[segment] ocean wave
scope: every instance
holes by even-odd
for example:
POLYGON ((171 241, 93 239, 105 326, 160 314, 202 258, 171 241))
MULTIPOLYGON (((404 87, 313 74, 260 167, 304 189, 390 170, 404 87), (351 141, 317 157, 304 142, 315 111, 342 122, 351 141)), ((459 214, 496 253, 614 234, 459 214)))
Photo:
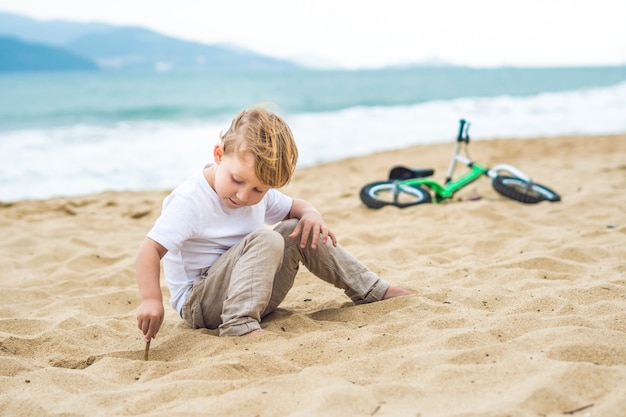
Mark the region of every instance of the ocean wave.
POLYGON ((108 126, 145 121, 160 121, 184 124, 197 121, 220 122, 245 107, 262 102, 274 103, 277 110, 285 114, 331 113, 353 108, 402 107, 464 99, 493 98, 504 95, 521 98, 535 96, 544 92, 561 93, 589 88, 614 86, 626 80, 626 67, 588 68, 515 68, 477 69, 452 67, 448 68, 423 68, 350 71, 296 71, 271 73, 221 74, 200 73, 186 74, 124 73, 20 74, 0 74, 0 132, 6 131, 50 128, 82 124, 108 126))
POLYGON ((409 106, 379 107, 356 107, 335 112, 299 114, 291 116, 290 121, 301 146, 309 152, 302 163, 312 164, 345 157, 348 149, 351 156, 364 155, 372 152, 403 147, 418 144, 438 143, 455 140, 459 118, 467 119, 472 123, 471 134, 474 139, 511 138, 521 138, 575 134, 605 134, 626 132, 626 81, 613 87, 593 88, 561 93, 544 93, 527 97, 499 96, 487 98, 462 98, 444 101, 435 101, 409 106))
MULTIPOLYGON (((436 100, 408 106, 357 106, 336 111, 318 112, 284 113, 300 147, 299 167, 413 145, 454 141, 459 119, 464 118, 472 122, 471 133, 473 139, 514 138, 576 134, 605 134, 626 132, 626 82, 610 87, 594 88, 558 93, 544 93, 526 97, 506 96, 436 100)), ((217 120, 199 121, 138 121, 120 122, 106 126, 85 124, 41 129, 31 129, 0 132, 0 154, 4 156, 0 169, 0 201, 8 201, 29 198, 41 198, 86 194, 108 190, 138 190, 167 189, 173 187, 212 158, 212 149, 222 131, 228 127, 230 115, 217 120)))

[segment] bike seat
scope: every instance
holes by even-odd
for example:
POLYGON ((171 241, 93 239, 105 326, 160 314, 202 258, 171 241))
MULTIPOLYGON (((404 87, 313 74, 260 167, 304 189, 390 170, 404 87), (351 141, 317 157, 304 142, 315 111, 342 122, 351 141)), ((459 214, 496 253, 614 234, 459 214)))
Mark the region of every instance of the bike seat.
POLYGON ((405 180, 413 178, 419 178, 431 176, 435 173, 433 169, 415 169, 409 168, 402 166, 395 166, 390 170, 389 175, 389 180, 405 180))

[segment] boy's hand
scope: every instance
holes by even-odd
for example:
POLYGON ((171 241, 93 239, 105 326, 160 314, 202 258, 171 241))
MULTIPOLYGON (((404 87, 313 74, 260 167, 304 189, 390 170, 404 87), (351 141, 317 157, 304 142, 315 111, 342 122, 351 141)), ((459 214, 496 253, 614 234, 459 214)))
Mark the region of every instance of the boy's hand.
POLYGON ((146 300, 141 303, 137 315, 137 321, 138 327, 144 335, 144 339, 147 343, 156 336, 164 319, 164 307, 162 301, 156 300, 146 300))
POLYGON ((136 261, 137 281, 142 301, 137 314, 137 318, 138 328, 143 332, 145 341, 148 342, 156 336, 164 319, 164 313, 163 298, 160 286, 160 261, 167 251, 164 247, 157 242, 147 237, 146 237, 140 246, 136 261))
POLYGON ((329 237, 330 238, 334 246, 337 246, 337 240, 335 235, 325 223, 320 213, 315 210, 312 210, 302 214, 294 230, 287 238, 295 238, 300 234, 300 247, 304 249, 310 236, 312 237, 311 242, 311 248, 316 249, 318 245, 319 237, 321 237, 322 243, 325 245, 329 237))

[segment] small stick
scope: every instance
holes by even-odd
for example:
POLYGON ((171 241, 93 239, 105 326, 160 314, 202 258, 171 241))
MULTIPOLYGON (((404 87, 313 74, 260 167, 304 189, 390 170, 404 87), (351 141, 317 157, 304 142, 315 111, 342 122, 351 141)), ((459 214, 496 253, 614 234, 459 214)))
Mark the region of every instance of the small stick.
POLYGON ((146 344, 144 354, 144 361, 148 361, 149 350, 150 346, 150 340, 146 342, 146 344))
POLYGON ((578 412, 582 411, 586 409, 594 406, 594 404, 592 403, 587 405, 571 410, 562 412, 564 413, 562 414, 567 414, 572 415, 578 412))

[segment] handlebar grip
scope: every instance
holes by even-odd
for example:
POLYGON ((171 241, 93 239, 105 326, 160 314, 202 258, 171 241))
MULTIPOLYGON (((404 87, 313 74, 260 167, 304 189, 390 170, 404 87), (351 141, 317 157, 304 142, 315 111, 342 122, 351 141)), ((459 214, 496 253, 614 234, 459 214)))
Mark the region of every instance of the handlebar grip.
POLYGON ((460 125, 458 134, 457 139, 457 141, 460 142, 464 141, 463 134, 466 123, 466 119, 462 119, 459 121, 460 125))

